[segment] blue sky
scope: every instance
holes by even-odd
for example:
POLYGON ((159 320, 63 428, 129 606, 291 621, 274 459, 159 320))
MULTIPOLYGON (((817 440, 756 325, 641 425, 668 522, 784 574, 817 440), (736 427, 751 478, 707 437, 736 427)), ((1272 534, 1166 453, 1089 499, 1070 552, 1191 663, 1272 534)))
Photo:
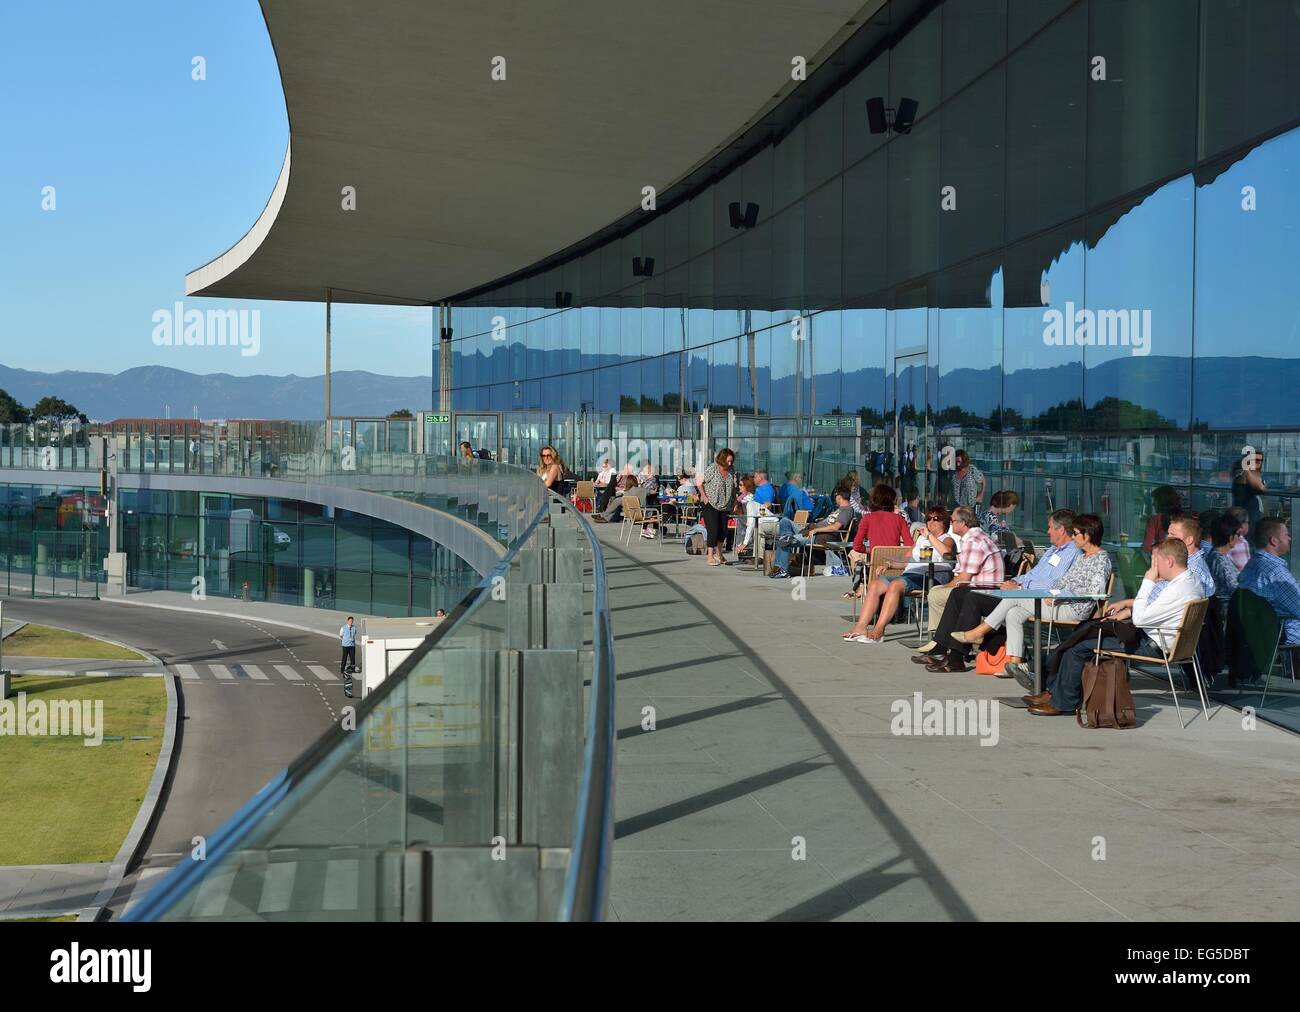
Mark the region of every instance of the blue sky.
MULTIPOLYGON (((0 5, 0 94, 6 96, 0 157, 0 365, 46 371, 69 369, 115 372, 134 366, 163 364, 198 373, 311 375, 323 372, 324 305, 201 299, 185 300, 187 308, 260 308, 262 350, 254 357, 221 347, 158 348, 152 341, 153 313, 184 298, 184 274, 230 248, 256 219, 273 189, 284 155, 289 130, 274 55, 256 0, 126 0, 4 0, 0 5), (191 78, 193 57, 206 59, 206 81, 191 78), (43 187, 55 187, 56 210, 42 210, 43 187)), ((397 375, 430 375, 430 310, 349 306, 334 313, 333 369, 362 368, 397 375)))

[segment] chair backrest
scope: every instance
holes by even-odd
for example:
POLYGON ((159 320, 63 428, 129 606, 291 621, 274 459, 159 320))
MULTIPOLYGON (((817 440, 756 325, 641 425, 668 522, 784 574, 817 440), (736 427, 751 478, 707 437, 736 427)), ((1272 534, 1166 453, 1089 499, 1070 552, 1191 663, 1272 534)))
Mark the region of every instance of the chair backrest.
POLYGON ((873 546, 870 551, 868 579, 873 581, 888 562, 910 561, 912 548, 905 546, 873 546))
POLYGON ((925 523, 918 522, 910 524, 909 531, 914 541, 920 536, 928 531, 925 523))
POLYGON ((1239 587, 1233 594, 1229 603, 1227 627, 1227 637, 1229 645, 1229 666, 1235 678, 1244 681, 1264 674, 1270 667, 1282 629, 1282 624, 1268 601, 1248 589, 1239 587))
POLYGON ((595 499, 595 485, 594 481, 578 481, 576 485, 576 497, 580 499, 595 499))
POLYGON ((1171 664, 1192 660, 1209 605, 1208 599, 1197 599, 1186 603, 1178 632, 1174 639, 1167 660, 1171 664))
POLYGON ((810 515, 810 510, 797 510, 794 515, 793 521, 796 527, 806 524, 810 515))
POLYGON ((622 509, 625 519, 632 522, 642 522, 642 512, 641 503, 637 496, 633 495, 624 495, 622 498, 622 509))
POLYGON ((1114 590, 1114 586, 1116 578, 1115 572, 1112 570, 1108 578, 1105 590, 1106 599, 1096 602, 1093 613, 1093 618, 1100 618, 1109 602, 1114 590))
POLYGON ((1030 558, 1022 556, 1021 561, 1017 569, 1016 576, 1024 575, 1030 572, 1034 564, 1030 558))

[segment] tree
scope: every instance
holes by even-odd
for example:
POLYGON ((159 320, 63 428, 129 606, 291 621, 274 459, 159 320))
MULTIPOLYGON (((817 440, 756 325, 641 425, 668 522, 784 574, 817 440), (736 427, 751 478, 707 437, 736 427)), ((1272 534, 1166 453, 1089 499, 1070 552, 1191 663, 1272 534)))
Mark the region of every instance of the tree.
POLYGON ((87 424, 87 417, 78 411, 76 407, 58 397, 47 396, 40 399, 31 411, 32 420, 41 421, 61 422, 75 419, 83 424, 87 424))
POLYGON ((388 417, 391 419, 409 419, 414 417, 410 409, 402 408, 391 413, 388 417))
POLYGON ((5 390, 0 389, 0 424, 7 423, 26 423, 30 417, 29 411, 5 390))

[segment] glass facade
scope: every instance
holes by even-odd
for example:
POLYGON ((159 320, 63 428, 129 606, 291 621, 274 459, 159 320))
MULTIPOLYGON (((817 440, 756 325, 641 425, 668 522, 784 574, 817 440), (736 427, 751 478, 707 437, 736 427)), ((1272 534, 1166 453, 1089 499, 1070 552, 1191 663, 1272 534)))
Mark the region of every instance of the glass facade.
MULTIPOLYGON (((251 599, 385 616, 427 615, 458 604, 479 578, 465 562, 431 540, 381 520, 340 509, 286 499, 199 492, 122 489, 121 546, 126 555, 129 587, 192 592, 198 576, 208 597, 240 597, 246 580, 251 599)), ((104 576, 101 567, 109 548, 103 501, 96 488, 0 484, 0 593, 50 595, 94 595, 104 576)))
POLYGON ((1171 485, 1197 510, 1230 503, 1230 472, 1246 446, 1265 447, 1266 512, 1289 515, 1300 442, 1300 288, 1286 279, 1300 249, 1300 10, 1289 0, 1174 0, 1145 4, 1114 0, 951 0, 891 7, 862 32, 898 17, 864 64, 847 68, 827 93, 790 102, 792 121, 701 189, 630 222, 621 234, 452 306, 453 406, 458 411, 553 411, 617 416, 617 427, 639 436, 639 418, 660 427, 672 413, 735 411, 732 433, 753 425, 809 444, 819 420, 843 414, 861 419, 861 453, 915 446, 926 493, 938 487, 944 447, 965 447, 995 483, 1021 492, 1025 524, 1041 529, 1047 506, 1069 502, 1097 508, 1114 534, 1138 532, 1156 486, 1171 485), (909 132, 871 133, 865 103, 878 96, 893 110, 912 99, 918 111, 909 132), (733 224, 731 204, 758 205, 753 227, 733 224), (634 274, 634 258, 654 259, 651 276, 634 274))

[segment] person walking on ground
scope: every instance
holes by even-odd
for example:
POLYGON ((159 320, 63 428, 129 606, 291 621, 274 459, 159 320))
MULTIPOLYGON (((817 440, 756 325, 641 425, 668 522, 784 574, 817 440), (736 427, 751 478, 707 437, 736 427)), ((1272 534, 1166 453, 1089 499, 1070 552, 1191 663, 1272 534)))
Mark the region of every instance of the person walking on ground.
POLYGON ((352 693, 352 674, 356 666, 356 630, 353 616, 348 616, 339 633, 342 652, 340 663, 340 673, 343 677, 345 695, 350 697, 352 693))
POLYGON ((706 551, 706 563, 711 566, 727 565, 723 550, 718 543, 725 533, 727 520, 733 510, 738 488, 738 482, 734 470, 734 452, 728 448, 722 448, 717 454, 714 461, 704 471, 700 480, 700 499, 702 506, 702 519, 707 532, 706 551))

